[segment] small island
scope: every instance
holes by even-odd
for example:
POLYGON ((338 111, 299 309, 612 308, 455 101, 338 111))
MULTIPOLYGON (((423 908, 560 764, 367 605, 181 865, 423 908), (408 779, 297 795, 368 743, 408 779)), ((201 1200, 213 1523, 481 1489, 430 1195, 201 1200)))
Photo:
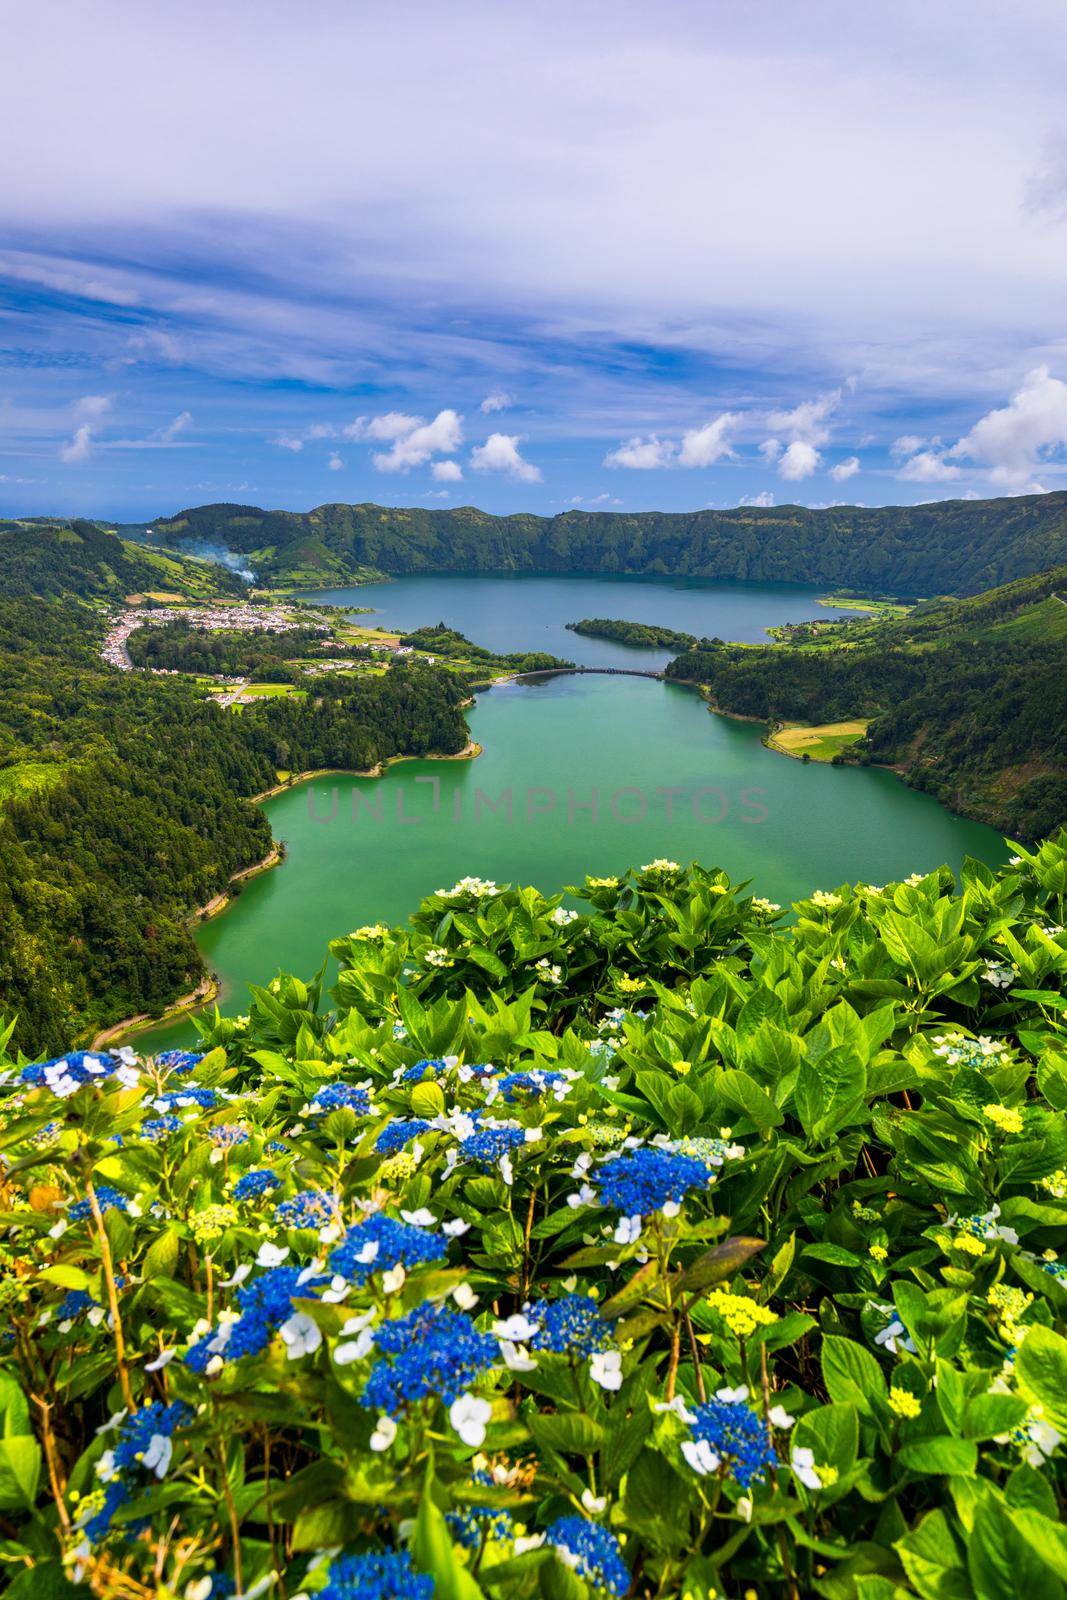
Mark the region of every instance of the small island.
POLYGON ((582 635, 603 638, 632 647, 681 650, 690 649, 698 642, 693 635, 661 626, 632 621, 596 618, 565 624, 568 629, 582 635))

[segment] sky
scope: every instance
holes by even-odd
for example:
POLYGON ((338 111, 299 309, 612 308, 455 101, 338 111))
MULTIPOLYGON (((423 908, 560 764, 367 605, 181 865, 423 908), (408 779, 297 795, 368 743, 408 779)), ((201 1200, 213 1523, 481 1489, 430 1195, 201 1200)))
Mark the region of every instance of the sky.
POLYGON ((331 500, 530 511, 688 509, 756 504, 889 504, 1067 488, 1067 16, 1059 0, 897 0, 889 7, 821 0, 614 0, 369 4, 362 0, 155 0, 150 4, 35 0, 8 13, 0 82, 0 515, 75 514, 134 521, 217 500, 303 510, 331 500))

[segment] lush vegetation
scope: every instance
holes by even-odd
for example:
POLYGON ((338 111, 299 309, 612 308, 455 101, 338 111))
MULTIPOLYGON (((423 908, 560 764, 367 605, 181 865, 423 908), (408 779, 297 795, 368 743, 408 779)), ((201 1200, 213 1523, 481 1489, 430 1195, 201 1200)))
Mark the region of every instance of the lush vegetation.
POLYGON ((841 755, 893 765, 915 786, 928 790, 952 808, 1032 841, 1048 834, 1067 819, 1067 630, 1060 634, 1045 615, 1046 606, 1067 612, 1055 594, 1067 574, 1062 569, 970 599, 920 608, 903 619, 842 623, 809 643, 751 648, 705 640, 667 665, 667 676, 703 683, 718 710, 765 720, 822 724, 870 718, 866 737, 841 755))
POLYGON ((130 543, 94 523, 80 519, 70 522, 35 519, 24 521, 0 521, 0 598, 86 599, 118 601, 135 592, 165 590, 197 597, 240 592, 244 585, 228 570, 187 557, 180 558, 130 543))
POLYGON ((234 629, 207 631, 178 616, 165 624, 145 626, 131 634, 126 648, 135 667, 199 675, 248 677, 257 682, 299 682, 304 678, 297 661, 329 660, 340 654, 354 659, 371 657, 367 646, 346 644, 342 652, 330 644, 320 628, 309 627, 276 632, 251 632, 234 629))
POLYGON ((476 669, 475 676, 483 677, 487 670, 522 672, 542 671, 557 667, 571 667, 574 663, 546 652, 529 651, 499 654, 473 643, 461 633, 440 622, 436 625, 423 627, 401 637, 403 645, 450 660, 463 663, 476 669))
POLYGON ((977 502, 951 501, 904 507, 747 507, 679 513, 595 513, 572 510, 550 519, 523 514, 498 518, 471 506, 448 510, 331 504, 300 514, 225 503, 190 509, 151 523, 151 537, 178 548, 220 544, 250 557, 261 581, 311 584, 384 572, 563 572, 681 574, 736 580, 785 581, 849 586, 893 595, 970 594, 1067 561, 1067 492, 977 502))
POLYGON ((681 651, 696 645, 697 641, 693 635, 661 626, 621 620, 594 618, 566 624, 568 628, 579 634, 604 638, 630 646, 677 650, 681 651))
POLYGON ((83 607, 14 600, 0 602, 0 977, 0 1008, 18 1015, 18 1042, 59 1048, 82 1031, 144 1010, 157 1012, 201 977, 203 966, 188 924, 189 914, 223 888, 232 874, 264 857, 272 844, 267 819, 244 799, 274 785, 278 768, 370 767, 394 754, 460 750, 468 739, 456 683, 449 673, 415 665, 357 684, 325 678, 313 701, 262 701, 235 714, 221 710, 180 680, 114 672, 98 660, 100 623, 83 607))
POLYGON ((406 931, 367 926, 333 943, 341 971, 328 1005, 319 980, 277 979, 253 992, 248 1017, 206 1024, 202 1053, 10 1062, 0 1112, 5 1240, 0 1275, 9 1338, 0 1368, 0 1551, 14 1600, 81 1592, 115 1596, 314 1593, 328 1600, 483 1600, 823 1595, 827 1600, 1060 1599, 1067 1593, 1067 1544, 1061 1524, 1067 1415, 1067 1026, 1067 851, 1051 842, 995 873, 977 863, 895 885, 814 892, 789 926, 720 873, 663 861, 575 889, 583 908, 470 879, 428 898, 406 931))

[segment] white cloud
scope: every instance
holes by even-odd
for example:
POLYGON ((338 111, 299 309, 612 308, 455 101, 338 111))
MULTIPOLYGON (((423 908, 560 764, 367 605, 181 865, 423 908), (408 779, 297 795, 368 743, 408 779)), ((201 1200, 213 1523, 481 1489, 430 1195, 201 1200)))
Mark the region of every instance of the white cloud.
POLYGON ((350 440, 361 440, 368 439, 378 442, 390 442, 411 434, 425 424, 422 417, 396 412, 390 412, 373 418, 360 416, 342 430, 343 437, 350 440))
POLYGON ((91 455, 97 426, 110 411, 112 404, 110 397, 98 395, 88 395, 78 400, 74 408, 76 417, 88 419, 76 426, 72 438, 60 448, 60 460, 67 464, 77 464, 88 460, 91 455))
POLYGON ((492 414, 509 408, 513 403, 513 397, 505 391, 495 390, 485 397, 480 405, 480 411, 484 414, 492 414))
POLYGON ((345 464, 340 455, 335 452, 330 455, 328 465, 330 471, 339 471, 343 469, 345 464))
POLYGON ((541 480, 541 470, 523 458, 519 450, 520 436, 493 432, 483 444, 473 449, 471 455, 471 464, 474 470, 481 472, 502 472, 520 481, 533 483, 541 480))
POLYGON ((64 463, 71 464, 79 463, 88 459, 92 452, 93 431, 89 424, 83 424, 76 429, 72 439, 63 446, 60 451, 60 458, 64 463))
POLYGON ((1051 376, 1048 368, 1043 366, 1029 372, 1007 406, 992 410, 979 420, 947 453, 950 457, 968 460, 987 469, 991 483, 1014 488, 1029 484, 1039 463, 1067 448, 1067 384, 1051 376))
POLYGON ((960 477, 960 469, 933 450, 922 450, 905 462, 897 475, 902 480, 923 483, 950 481, 960 477))
POLYGON ((282 435, 277 438, 276 442, 279 447, 294 453, 300 453, 303 449, 303 441, 300 437, 293 435, 282 435))
POLYGON ((436 480, 444 482, 457 482, 462 480, 463 476, 462 468, 457 461, 450 459, 434 463, 431 469, 432 475, 436 480))
POLYGON ((778 468, 779 474, 784 480, 799 481, 812 475, 817 469, 821 461, 821 454, 812 444, 795 439, 786 449, 779 462, 778 468))
POLYGON ((74 409, 78 415, 97 422, 111 411, 112 405, 111 397, 99 395, 89 395, 79 399, 74 409))
POLYGON ((454 410, 446 409, 439 412, 433 420, 427 423, 395 413, 376 419, 368 426, 368 437, 393 439, 391 450, 373 455, 374 466, 380 471, 406 471, 425 464, 434 455, 449 454, 457 449, 462 441, 461 419, 454 410), (387 428, 389 432, 373 431, 387 428))
POLYGON ((678 460, 682 467, 707 467, 724 458, 733 457, 735 453, 726 437, 742 419, 737 413, 725 412, 701 428, 689 430, 684 434, 678 460))
POLYGON ((767 464, 771 465, 777 461, 782 451, 782 445, 778 439, 773 437, 765 440, 759 446, 759 451, 767 464))
POLYGON ((646 438, 637 435, 604 456, 604 465, 639 470, 647 470, 667 467, 673 465, 678 448, 672 441, 661 439, 655 435, 651 435, 646 438))
POLYGON ((842 391, 838 389, 811 400, 802 402, 790 410, 774 410, 767 414, 766 423, 775 433, 784 434, 789 440, 810 445, 820 445, 826 443, 830 436, 829 419, 840 404, 842 391))
POLYGON ((776 501, 773 491, 765 490, 754 495, 741 497, 738 504, 743 507, 764 508, 772 507, 776 501))
POLYGON ((843 482, 855 476, 861 469, 861 464, 858 456, 851 456, 833 466, 830 470, 830 477, 837 482, 843 482))
POLYGON ((925 442, 923 438, 917 435, 902 435, 895 440, 890 447, 890 453, 894 458, 901 459, 911 456, 920 450, 925 442))
POLYGON ((192 415, 188 410, 184 410, 167 425, 159 431, 157 437, 161 443, 170 443, 191 426, 193 421, 192 415))

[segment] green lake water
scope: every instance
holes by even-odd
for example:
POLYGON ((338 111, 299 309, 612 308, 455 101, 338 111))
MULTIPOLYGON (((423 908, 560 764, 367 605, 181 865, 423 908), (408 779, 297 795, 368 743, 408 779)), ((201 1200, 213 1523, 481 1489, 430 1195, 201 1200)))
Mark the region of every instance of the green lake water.
MULTIPOLYGON (((208 966, 220 975, 225 1011, 246 1010, 248 983, 265 983, 279 968, 310 976, 322 960, 328 939, 370 921, 402 922, 425 894, 468 874, 557 890, 591 872, 606 875, 660 856, 718 865, 783 905, 813 889, 858 880, 879 883, 945 862, 957 868, 968 853, 995 864, 1008 854, 1000 836, 983 825, 959 819, 883 770, 804 764, 762 748, 760 727, 713 716, 694 690, 636 677, 563 677, 498 687, 481 696, 469 713, 470 730, 485 752, 474 761, 404 761, 374 780, 340 776, 304 783, 266 803, 273 831, 288 846, 285 864, 251 881, 229 909, 202 928, 198 939, 208 966)), ((192 1038, 188 1022, 140 1035, 142 1048, 160 1048, 192 1038)), ((627 612, 618 594, 602 595, 599 614, 672 621, 635 610, 632 589, 627 612)), ((745 597, 762 605, 765 622, 782 618, 782 592, 764 588, 745 597)), ((518 611, 511 621, 513 649, 530 643, 518 611)), ((450 619, 438 604, 417 620, 450 619)), ((727 617, 708 630, 738 636, 727 617)), ((518 580, 513 590, 529 593, 529 580, 518 580)), ((734 608, 716 585, 723 607, 734 608)))

